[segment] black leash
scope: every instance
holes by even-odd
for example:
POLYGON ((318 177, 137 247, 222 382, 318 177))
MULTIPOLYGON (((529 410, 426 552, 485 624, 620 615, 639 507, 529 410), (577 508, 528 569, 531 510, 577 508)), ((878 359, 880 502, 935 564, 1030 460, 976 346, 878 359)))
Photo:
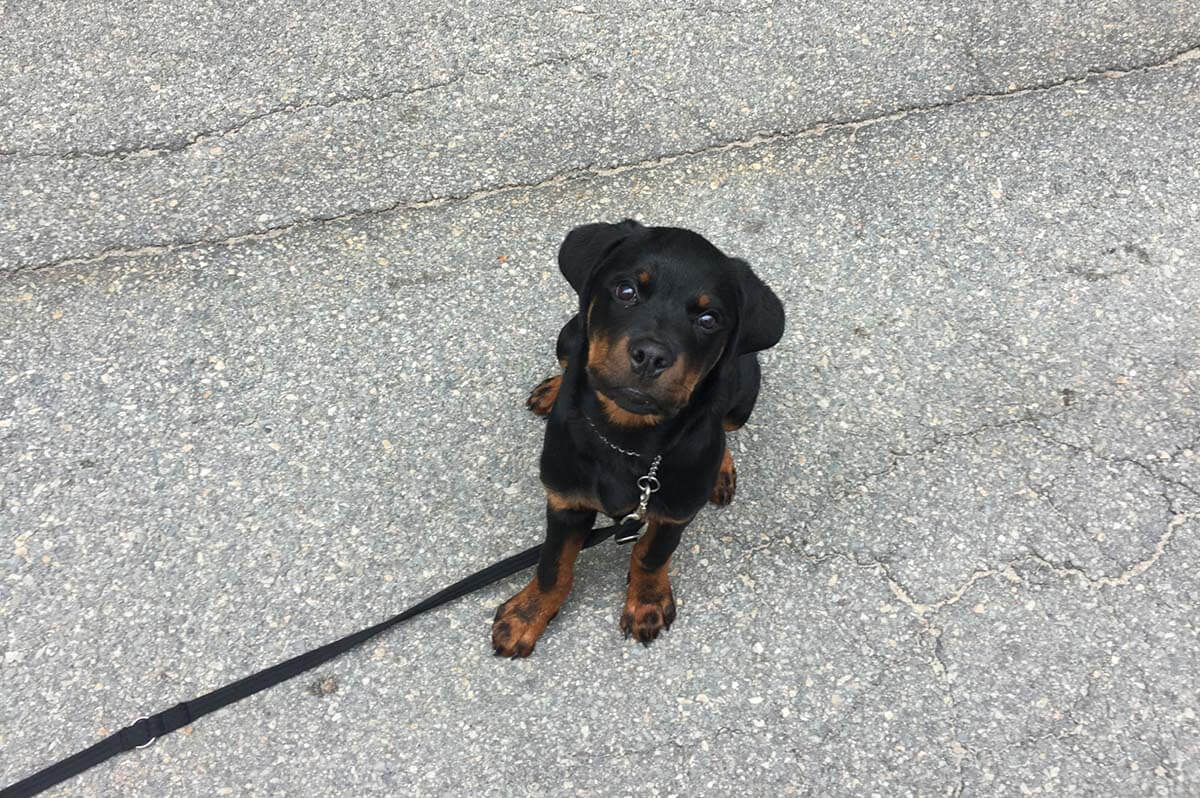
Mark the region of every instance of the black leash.
MULTIPOLYGON (((155 740, 221 708, 276 685, 327 662, 400 623, 514 574, 537 563, 541 548, 539 544, 485 568, 457 582, 387 620, 251 675, 190 701, 186 701, 150 717, 144 717, 95 744, 0 791, 0 798, 29 798, 118 754, 148 745, 155 740)), ((642 520, 630 520, 607 527, 592 530, 582 547, 591 547, 615 534, 618 543, 629 542, 636 539, 642 520)))

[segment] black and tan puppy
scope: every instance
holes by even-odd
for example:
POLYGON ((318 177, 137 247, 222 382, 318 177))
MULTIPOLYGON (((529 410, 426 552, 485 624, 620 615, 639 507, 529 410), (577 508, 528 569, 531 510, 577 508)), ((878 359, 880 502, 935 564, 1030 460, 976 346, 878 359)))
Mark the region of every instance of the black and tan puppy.
POLYGON ((637 511, 643 495, 638 482, 656 465, 657 491, 649 495, 645 509, 646 531, 633 547, 621 629, 647 644, 675 620, 675 607, 667 566, 686 526, 706 503, 729 504, 734 494, 735 472, 724 434, 745 424, 756 401, 761 377, 756 353, 779 342, 785 319, 781 302, 744 261, 728 257, 700 235, 680 228, 648 228, 628 219, 618 224, 595 223, 571 230, 558 252, 560 270, 580 297, 580 309, 558 335, 557 355, 564 372, 537 385, 527 403, 534 413, 549 416, 539 470, 547 493, 547 534, 533 581, 498 609, 491 633, 496 655, 527 656, 571 589, 575 559, 599 512, 617 519, 637 511))

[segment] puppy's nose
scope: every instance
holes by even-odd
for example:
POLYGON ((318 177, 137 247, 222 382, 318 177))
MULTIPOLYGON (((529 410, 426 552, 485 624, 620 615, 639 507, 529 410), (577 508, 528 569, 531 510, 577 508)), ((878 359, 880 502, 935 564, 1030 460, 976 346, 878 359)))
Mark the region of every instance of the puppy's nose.
POLYGON ((652 379, 657 377, 674 363, 675 357, 666 346, 649 339, 640 339, 629 343, 630 362, 633 373, 644 378, 652 379))

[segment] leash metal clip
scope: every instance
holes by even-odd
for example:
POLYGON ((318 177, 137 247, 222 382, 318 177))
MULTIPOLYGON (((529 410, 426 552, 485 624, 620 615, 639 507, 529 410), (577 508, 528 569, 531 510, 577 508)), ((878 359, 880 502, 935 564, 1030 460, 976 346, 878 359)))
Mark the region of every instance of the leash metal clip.
MULTIPOLYGON (((638 478, 636 483, 640 491, 639 505, 635 511, 627 515, 621 520, 622 524, 632 521, 644 521, 646 514, 650 495, 660 490, 660 483, 656 476, 657 469, 661 461, 661 454, 653 460, 648 473, 638 478)), ((616 539, 619 544, 637 538, 616 539)))
MULTIPOLYGON (((639 539, 643 525, 639 523, 633 528, 631 532, 627 533, 616 532, 613 539, 615 544, 621 545, 633 542, 639 539)), ((633 515, 626 516, 627 520, 633 515)))

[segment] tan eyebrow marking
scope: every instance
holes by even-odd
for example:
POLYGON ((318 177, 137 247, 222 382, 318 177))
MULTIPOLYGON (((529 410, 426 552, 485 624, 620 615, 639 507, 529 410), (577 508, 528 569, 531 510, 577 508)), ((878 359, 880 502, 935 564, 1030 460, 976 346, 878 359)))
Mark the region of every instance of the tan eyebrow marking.
POLYGON ((711 299, 707 293, 702 293, 697 300, 697 305, 701 308, 706 308, 711 303, 711 299))
POLYGON ((639 272, 638 277, 639 282, 643 285, 647 285, 651 279, 651 275, 648 271, 642 270, 644 271, 639 272))

